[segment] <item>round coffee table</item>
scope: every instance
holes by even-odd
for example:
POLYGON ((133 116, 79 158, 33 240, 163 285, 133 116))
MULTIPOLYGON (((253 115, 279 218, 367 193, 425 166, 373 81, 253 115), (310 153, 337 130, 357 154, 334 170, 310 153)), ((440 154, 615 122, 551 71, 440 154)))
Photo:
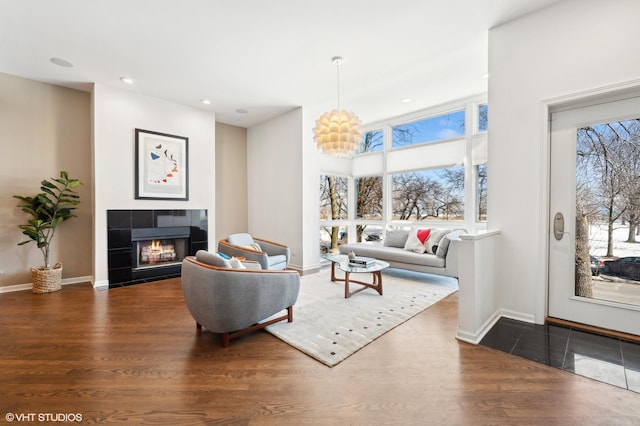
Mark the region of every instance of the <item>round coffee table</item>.
POLYGON ((368 288, 374 289, 381 295, 383 295, 383 288, 381 271, 390 266, 386 261, 375 260, 373 264, 366 267, 354 266, 350 264, 347 255, 325 255, 324 259, 331 261, 331 282, 345 282, 345 299, 368 288), (372 273, 372 282, 370 283, 350 279, 352 273, 372 273), (337 278, 335 272, 336 265, 346 274, 344 279, 337 278), (358 284, 364 287, 352 291, 350 290, 350 283, 358 284))

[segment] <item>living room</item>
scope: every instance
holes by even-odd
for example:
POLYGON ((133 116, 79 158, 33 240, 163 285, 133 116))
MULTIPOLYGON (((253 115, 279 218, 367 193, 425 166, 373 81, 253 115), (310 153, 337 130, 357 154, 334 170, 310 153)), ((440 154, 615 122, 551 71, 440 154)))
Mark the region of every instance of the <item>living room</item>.
MULTIPOLYGON (((248 127, 223 123, 214 111, 149 96, 134 88, 94 82, 89 92, 41 82, 3 67, 1 78, 3 149, 8 160, 3 166, 4 185, 0 191, 3 222, 0 291, 28 288, 30 267, 39 264, 38 254, 31 248, 16 245, 21 239, 17 226, 23 219, 12 195, 32 192, 40 181, 66 169, 86 184, 78 190, 83 202, 76 219, 60 228, 54 253, 64 262, 66 283, 91 282, 97 288, 108 287, 107 232, 107 211, 113 209, 206 209, 209 213, 209 247, 215 247, 219 239, 233 232, 247 230, 256 235, 287 243, 292 249, 292 266, 308 274, 319 268, 318 176, 351 168, 347 159, 325 159, 318 153, 311 134, 315 118, 336 101, 332 90, 322 105, 292 105, 277 116, 248 127), (135 200, 134 193, 134 131, 136 127, 189 137, 189 201, 135 200)), ((489 291, 477 296, 482 314, 469 332, 474 336, 494 314, 541 325, 547 316, 549 233, 548 112, 558 105, 574 103, 591 96, 638 89, 640 77, 640 61, 627 47, 639 36, 635 21, 640 5, 631 0, 617 0, 608 2, 565 0, 490 29, 486 39, 488 81, 486 94, 490 107, 490 133, 487 157, 489 169, 487 229, 499 231, 489 291)), ((318 55, 317 68, 327 67, 322 77, 332 88, 336 82, 330 56, 347 53, 332 50, 318 55)), ((454 81, 451 98, 422 104, 415 110, 426 110, 479 93, 459 93, 454 81)), ((397 112, 371 120, 365 124, 403 115, 397 112)), ((3 52, 15 37, 3 37, 3 52)), ((350 80, 342 80, 343 94, 348 91, 350 80)), ((342 104, 350 108, 348 100, 356 95, 349 95, 342 104)), ((344 62, 343 73, 354 63, 344 62)), ((188 76, 188 70, 176 75, 188 76)))

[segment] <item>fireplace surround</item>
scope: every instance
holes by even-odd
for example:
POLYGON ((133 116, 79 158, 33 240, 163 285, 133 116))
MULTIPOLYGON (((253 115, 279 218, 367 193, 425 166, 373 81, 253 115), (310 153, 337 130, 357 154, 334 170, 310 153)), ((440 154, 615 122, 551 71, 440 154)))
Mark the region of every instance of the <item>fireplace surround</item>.
POLYGON ((197 250, 208 249, 207 210, 107 210, 108 254, 108 266, 109 288, 114 288, 181 276, 181 260, 186 256, 195 254, 197 250))

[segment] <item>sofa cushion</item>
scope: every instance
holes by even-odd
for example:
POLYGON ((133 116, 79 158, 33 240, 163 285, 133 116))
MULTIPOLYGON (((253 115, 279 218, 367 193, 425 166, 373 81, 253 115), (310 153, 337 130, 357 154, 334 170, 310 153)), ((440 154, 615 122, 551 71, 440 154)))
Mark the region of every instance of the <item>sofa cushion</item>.
POLYGON ((230 264, 229 260, 223 258, 216 253, 212 253, 205 250, 200 250, 196 252, 196 259, 201 262, 209 265, 218 267, 231 268, 231 264, 230 264))
POLYGON ((400 263, 434 267, 445 267, 445 259, 433 255, 417 253, 400 248, 394 247, 385 247, 378 244, 357 243, 340 246, 340 253, 347 253, 352 250, 359 256, 371 257, 389 262, 393 262, 400 263))
POLYGON ((268 259, 269 269, 285 269, 287 265, 287 259, 285 255, 275 255, 271 256, 268 256, 268 259))
POLYGON ((383 246, 388 247, 392 247, 403 248, 407 240, 409 234, 409 230, 387 230, 383 243, 383 246))

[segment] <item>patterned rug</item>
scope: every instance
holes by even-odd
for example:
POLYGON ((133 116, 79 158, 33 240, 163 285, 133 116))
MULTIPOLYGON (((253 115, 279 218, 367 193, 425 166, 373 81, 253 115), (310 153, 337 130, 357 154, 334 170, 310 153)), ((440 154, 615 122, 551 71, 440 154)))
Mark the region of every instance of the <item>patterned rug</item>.
MULTIPOLYGON (((269 326, 266 330, 290 345, 330 367, 334 366, 379 337, 451 294, 457 291, 457 280, 451 278, 392 269, 388 269, 383 272, 383 293, 381 297, 375 290, 367 289, 345 300, 343 282, 331 282, 329 269, 318 273, 301 277, 301 288, 298 300, 294 308, 293 323, 282 322, 269 326)), ((351 278, 365 281, 370 280, 370 274, 353 274, 351 278)), ((358 284, 351 284, 351 290, 359 288, 358 284)), ((337 272, 338 277, 342 278, 341 272, 337 272)))

